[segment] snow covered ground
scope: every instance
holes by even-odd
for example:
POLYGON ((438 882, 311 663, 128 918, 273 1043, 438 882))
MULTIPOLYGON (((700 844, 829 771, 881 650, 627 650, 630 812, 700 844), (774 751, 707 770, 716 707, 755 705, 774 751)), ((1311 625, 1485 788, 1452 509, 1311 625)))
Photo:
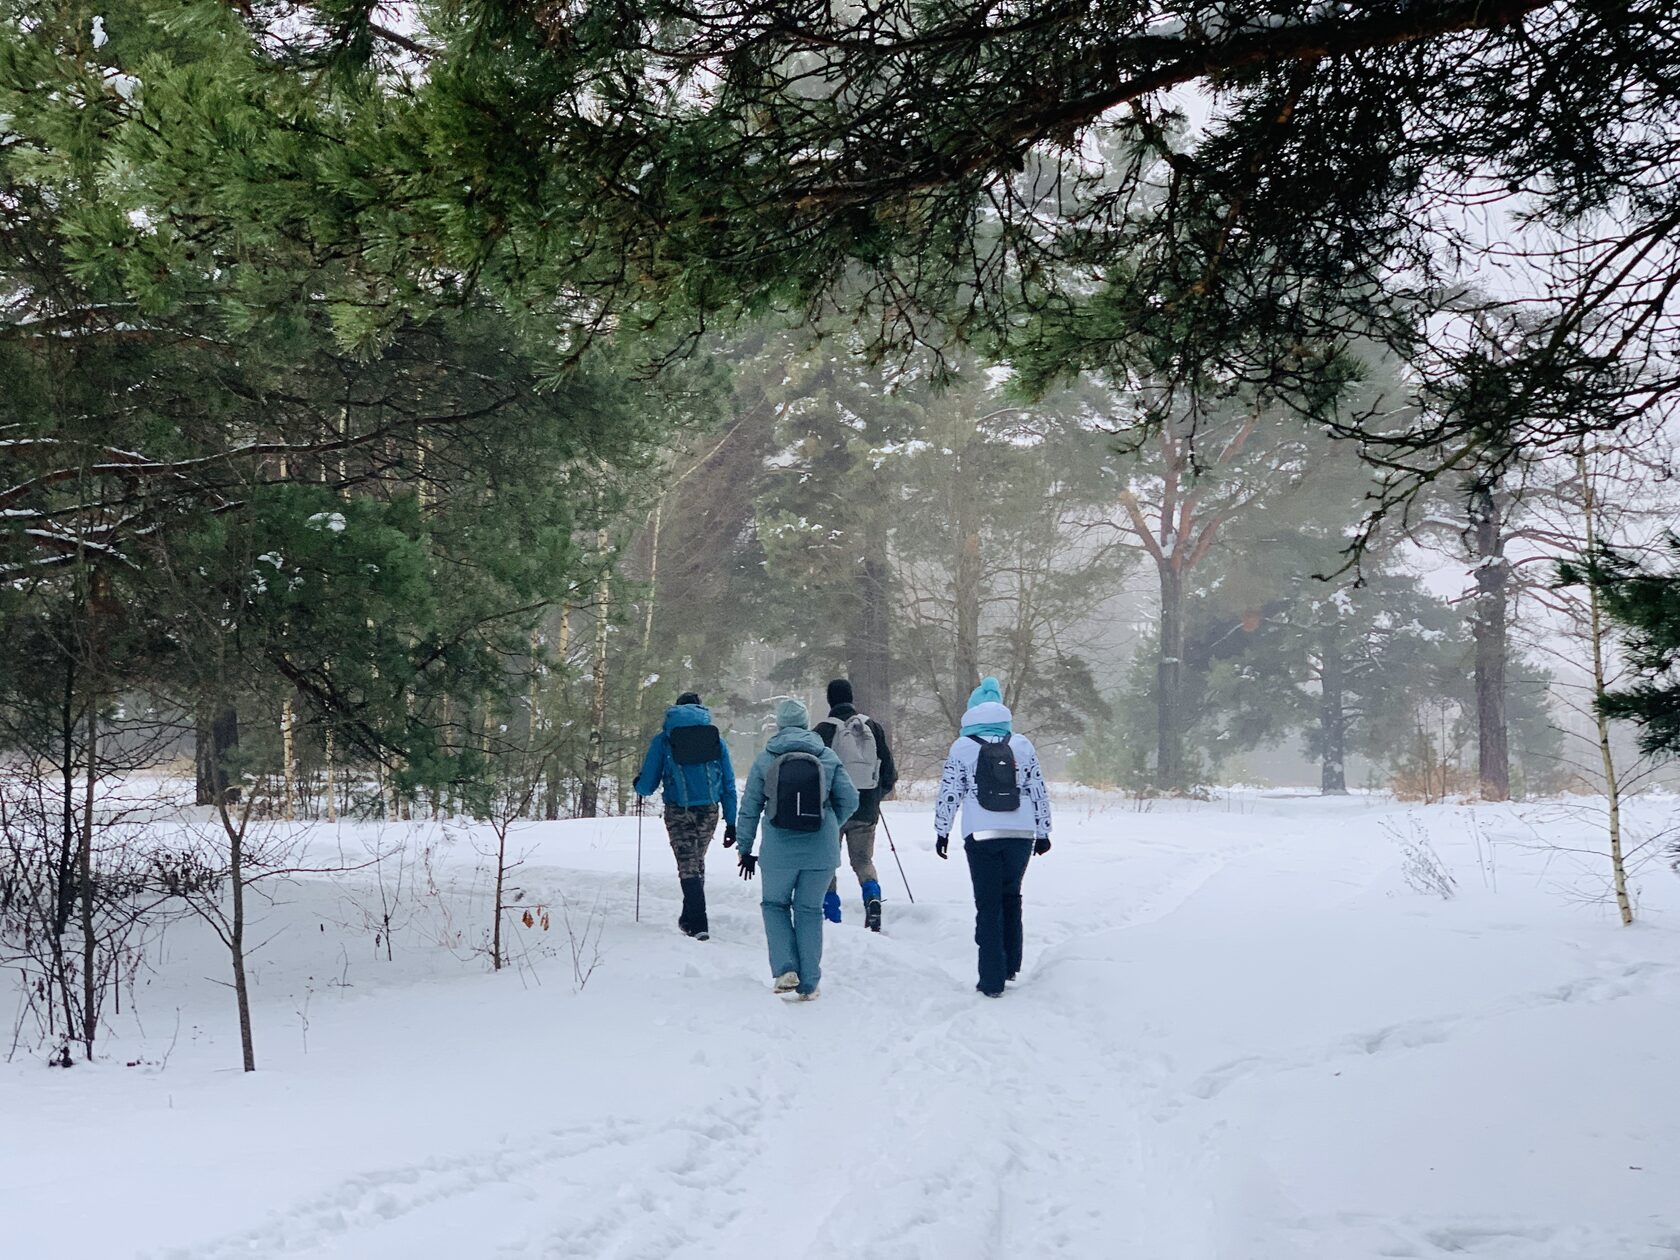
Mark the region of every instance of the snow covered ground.
MULTIPOLYGON (((633 923, 635 820, 540 824, 517 833, 526 903, 550 912, 514 929, 518 966, 494 976, 472 949, 487 922, 477 834, 414 825, 432 859, 404 868, 392 961, 368 924, 378 900, 373 873, 300 880, 263 911, 255 991, 259 1073, 241 1075, 232 1000, 213 938, 192 923, 175 926, 100 1064, 53 1071, 25 1058, 0 1067, 0 1256, 43 1257, 485 1257, 1137 1257, 1141 1260, 1310 1260, 1458 1256, 1531 1260, 1631 1260, 1680 1254, 1680 880, 1658 862, 1640 876, 1643 922, 1623 930, 1603 903, 1601 863, 1569 850, 1592 843, 1591 812, 1556 806, 1454 808, 1243 793, 1138 812, 1120 800, 1064 794, 1054 850, 1027 875, 1028 958, 1021 982, 996 1003, 975 995, 966 869, 933 857, 928 810, 906 803, 888 814, 917 902, 909 905, 883 843, 887 932, 866 934, 847 884, 847 923, 829 931, 821 1001, 791 1006, 771 996, 756 896, 723 850, 711 851, 712 941, 689 942, 674 931, 678 889, 657 823, 648 821, 640 924, 633 923), (1459 885, 1450 901, 1409 886, 1404 848, 1424 838, 1459 885), (599 964, 579 988, 560 895, 577 930, 599 928, 599 964)), ((310 834, 316 852, 376 844, 372 828, 310 834)), ((1668 825, 1673 800, 1635 804, 1640 834, 1668 825)))

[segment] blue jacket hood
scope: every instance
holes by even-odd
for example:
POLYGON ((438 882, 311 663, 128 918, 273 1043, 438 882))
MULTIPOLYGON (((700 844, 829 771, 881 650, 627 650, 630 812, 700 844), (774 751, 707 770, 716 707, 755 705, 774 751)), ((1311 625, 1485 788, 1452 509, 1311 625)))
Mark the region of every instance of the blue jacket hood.
POLYGON ((714 722, 708 706, 696 704, 675 705, 667 709, 664 720, 664 730, 668 733, 673 729, 680 727, 710 725, 714 722))
POLYGON ((670 737, 673 729, 714 725, 710 710, 705 705, 685 704, 670 707, 666 712, 662 730, 651 739, 633 788, 639 796, 648 797, 661 790, 667 804, 691 808, 719 803, 725 824, 734 825, 737 819, 737 786, 727 743, 722 743, 717 761, 685 766, 677 765, 671 750, 670 737))

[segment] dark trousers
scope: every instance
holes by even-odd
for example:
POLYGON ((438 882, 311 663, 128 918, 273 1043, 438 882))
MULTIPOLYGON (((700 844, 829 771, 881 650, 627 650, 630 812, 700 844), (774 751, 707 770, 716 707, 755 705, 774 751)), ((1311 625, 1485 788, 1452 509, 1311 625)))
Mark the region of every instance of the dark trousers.
POLYGON ((972 881, 976 911, 975 941, 978 948, 979 989, 986 993, 1002 992, 1006 977, 1019 971, 1022 960, 1023 938, 1021 885, 1032 855, 1033 841, 1027 837, 979 841, 965 837, 964 844, 972 881))

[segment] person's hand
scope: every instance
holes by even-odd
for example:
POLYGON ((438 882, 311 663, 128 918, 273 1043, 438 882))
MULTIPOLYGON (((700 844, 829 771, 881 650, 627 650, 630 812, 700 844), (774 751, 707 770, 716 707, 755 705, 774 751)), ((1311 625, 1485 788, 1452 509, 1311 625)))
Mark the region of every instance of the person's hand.
POLYGON ((941 835, 936 837, 935 850, 939 858, 944 859, 948 859, 949 836, 941 835))
POLYGON ((1047 836, 1040 836, 1035 841, 1033 852, 1037 855, 1041 856, 1048 852, 1052 847, 1050 838, 1047 836))
POLYGON ((726 824, 724 832, 723 847, 727 848, 732 846, 736 843, 737 835, 737 827, 733 824, 726 824))
POLYGON ((758 860, 755 855, 747 854, 740 854, 738 862, 741 878, 748 881, 753 880, 758 860))

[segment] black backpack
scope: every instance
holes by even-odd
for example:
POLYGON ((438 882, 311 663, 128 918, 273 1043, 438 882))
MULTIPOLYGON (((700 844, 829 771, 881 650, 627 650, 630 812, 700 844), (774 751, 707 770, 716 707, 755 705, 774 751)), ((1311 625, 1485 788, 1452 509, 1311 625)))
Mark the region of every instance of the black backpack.
POLYGON ((1019 809, 1021 801, 1014 753, 1008 735, 995 742, 989 742, 976 735, 970 737, 979 745, 976 770, 976 795, 981 808, 989 812, 1009 813, 1019 809))
POLYGON ((712 724, 674 727, 668 734, 673 759, 677 765, 686 766, 697 765, 720 760, 722 751, 721 739, 718 729, 712 724))
POLYGON ((774 759, 765 775, 765 794, 773 809, 770 819, 771 824, 783 830, 811 833, 821 830, 824 822, 824 806, 827 794, 823 767, 818 757, 808 752, 793 751, 781 754, 774 759))

